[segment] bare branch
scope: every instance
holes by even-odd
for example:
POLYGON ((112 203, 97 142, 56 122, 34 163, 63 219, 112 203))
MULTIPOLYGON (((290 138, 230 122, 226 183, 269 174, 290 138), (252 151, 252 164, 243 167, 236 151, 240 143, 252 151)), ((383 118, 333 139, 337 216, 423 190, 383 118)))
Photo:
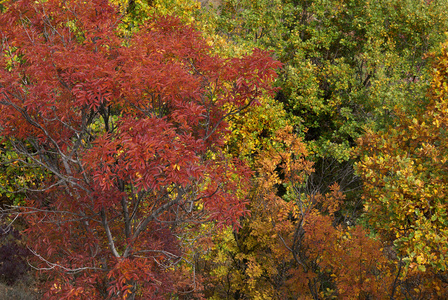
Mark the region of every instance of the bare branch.
POLYGON ((70 274, 76 274, 82 272, 86 270, 90 270, 103 271, 103 269, 95 267, 87 267, 73 268, 69 268, 59 264, 50 262, 44 258, 39 254, 32 249, 28 247, 27 247, 30 252, 48 265, 49 266, 45 268, 43 267, 37 267, 33 265, 28 261, 28 265, 32 268, 36 270, 53 270, 51 269, 59 268, 70 274))

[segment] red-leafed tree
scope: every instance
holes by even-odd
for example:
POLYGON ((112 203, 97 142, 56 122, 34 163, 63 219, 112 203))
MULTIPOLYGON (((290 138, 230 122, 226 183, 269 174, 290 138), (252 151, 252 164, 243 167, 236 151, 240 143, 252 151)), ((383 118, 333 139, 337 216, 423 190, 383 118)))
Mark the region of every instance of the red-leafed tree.
POLYGON ((227 130, 226 118, 252 105, 261 93, 268 92, 278 64, 265 53, 256 50, 251 54, 238 59, 223 59, 212 55, 206 42, 196 30, 171 17, 153 17, 136 32, 128 35, 120 29, 120 12, 105 0, 79 1, 43 1, 21 0, 3 3, 5 11, 0 14, 0 30, 2 41, 0 61, 0 131, 2 150, 15 154, 2 163, 28 168, 35 178, 19 188, 26 194, 26 204, 19 207, 29 224, 26 234, 29 247, 35 255, 34 267, 46 271, 46 299, 163 298, 172 293, 196 291, 199 283, 194 279, 194 269, 183 266, 183 238, 193 238, 196 227, 206 222, 217 224, 236 224, 245 211, 244 193, 250 173, 241 162, 229 158, 220 150, 227 130))

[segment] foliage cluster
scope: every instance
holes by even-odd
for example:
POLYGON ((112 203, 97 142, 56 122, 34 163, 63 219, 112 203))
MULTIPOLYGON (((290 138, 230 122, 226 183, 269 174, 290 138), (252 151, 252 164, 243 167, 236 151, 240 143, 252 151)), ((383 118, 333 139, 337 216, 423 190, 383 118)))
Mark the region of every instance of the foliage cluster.
POLYGON ((362 0, 223 0, 207 6, 192 0, 143 0, 43 1, 1 1, 0 28, 3 43, 0 65, 0 188, 5 213, 25 216, 29 227, 23 232, 33 266, 40 269, 46 299, 439 299, 448 293, 447 253, 448 219, 446 203, 448 44, 440 45, 448 28, 447 1, 401 0, 374 1, 362 0))
POLYGON ((369 224, 384 240, 393 243, 397 252, 407 263, 410 273, 420 271, 437 275, 422 279, 421 289, 425 292, 446 289, 446 282, 448 277, 446 261, 447 250, 447 205, 446 198, 447 178, 445 168, 447 159, 446 138, 445 134, 446 128, 448 64, 447 43, 443 43, 439 54, 434 59, 431 86, 427 96, 427 103, 421 106, 416 115, 408 115, 398 108, 396 113, 399 117, 396 125, 379 132, 368 131, 359 142, 359 153, 361 160, 356 166, 365 183, 365 209, 369 224))
POLYGON ((37 2, 25 0, 9 2, 5 12, 0 15, 0 29, 4 40, 0 65, 1 144, 7 159, 2 161, 6 168, 38 170, 46 175, 33 178, 33 184, 24 183, 25 202, 11 213, 27 214, 28 245, 34 256, 33 266, 46 271, 44 286, 46 299, 74 298, 99 299, 110 297, 144 297, 163 298, 166 294, 198 290, 200 286, 183 256, 183 249, 194 231, 203 224, 238 226, 238 219, 246 213, 245 196, 250 171, 240 160, 228 156, 222 150, 224 137, 228 132, 226 119, 251 106, 262 93, 269 95, 277 63, 264 52, 258 51, 240 58, 224 59, 212 54, 206 42, 194 28, 171 16, 150 15, 137 31, 124 34, 119 7, 104 1, 53 1, 37 2))

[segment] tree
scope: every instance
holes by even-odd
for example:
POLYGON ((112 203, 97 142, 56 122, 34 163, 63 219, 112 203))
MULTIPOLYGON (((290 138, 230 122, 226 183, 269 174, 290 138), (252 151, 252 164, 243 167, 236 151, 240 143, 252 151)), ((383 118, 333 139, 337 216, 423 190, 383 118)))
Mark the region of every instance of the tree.
POLYGON ((413 97, 425 98, 430 68, 423 55, 443 41, 443 35, 448 27, 446 11, 447 1, 390 0, 386 1, 344 0, 319 1, 315 0, 256 0, 222 1, 216 21, 215 32, 243 48, 257 47, 272 50, 283 64, 276 84, 280 87, 275 99, 283 104, 296 131, 303 137, 311 154, 309 158, 315 162, 315 172, 308 181, 319 192, 326 194, 329 186, 337 181, 347 196, 342 220, 355 223, 362 210, 362 202, 359 194, 361 183, 358 177, 354 175, 351 151, 366 127, 383 128, 393 122, 394 106, 400 105, 413 112, 413 97))
POLYGON ((222 150, 229 117, 254 104, 262 93, 269 93, 278 63, 259 49, 238 59, 224 59, 210 54, 210 49, 197 31, 174 17, 151 17, 131 34, 122 35, 121 15, 116 7, 105 1, 23 1, 5 2, 6 10, 0 16, 0 31, 2 35, 2 54, 0 60, 0 130, 2 153, 13 153, 9 160, 1 161, 8 167, 14 165, 40 175, 36 180, 21 182, 20 189, 25 192, 25 204, 18 208, 29 224, 26 233, 28 245, 35 258, 34 267, 46 272, 45 290, 47 299, 102 299, 106 297, 160 299, 171 293, 198 292, 200 284, 183 256, 184 241, 205 221, 213 225, 238 225, 238 219, 246 212, 245 190, 251 173, 241 160, 229 158, 222 150))
POLYGON ((406 101, 408 95, 424 90, 419 85, 426 87, 424 78, 427 74, 427 67, 423 55, 443 41, 443 36, 448 24, 448 20, 445 14, 446 1, 393 0, 376 3, 363 0, 300 1, 279 0, 235 1, 223 1, 215 31, 236 43, 250 48, 256 46, 274 51, 279 60, 284 63, 278 82, 280 88, 276 99, 284 104, 287 111, 301 121, 307 130, 306 141, 316 140, 314 151, 334 151, 337 158, 347 158, 349 146, 362 132, 362 126, 370 120, 382 123, 387 119, 387 114, 397 103, 406 101), (333 148, 326 144, 327 140, 333 144, 333 148))
POLYGON ((229 152, 248 161, 254 172, 249 197, 250 214, 241 218, 241 227, 237 232, 229 228, 214 234, 212 248, 199 259, 197 271, 209 278, 204 286, 206 299, 324 299, 332 297, 346 298, 383 299, 389 296, 395 273, 394 262, 389 262, 381 249, 381 241, 368 236, 368 232, 361 226, 337 226, 344 197, 337 183, 330 188, 331 192, 324 195, 310 192, 305 182, 312 172, 312 162, 307 159, 306 144, 293 132, 293 128, 287 121, 280 105, 273 103, 273 99, 260 99, 265 105, 257 107, 244 115, 235 116, 231 122, 233 129, 227 143, 229 152))
POLYGON ((358 154, 361 160, 357 165, 357 170, 364 182, 365 202, 365 217, 369 226, 385 241, 394 246, 399 257, 406 263, 408 273, 403 275, 402 284, 410 297, 435 298, 446 294, 448 287, 448 278, 446 256, 448 252, 447 243, 448 236, 447 225, 447 178, 446 168, 447 154, 446 129, 448 125, 447 113, 448 55, 446 41, 441 47, 441 51, 431 54, 433 71, 430 88, 424 101, 416 101, 416 114, 409 114, 398 106, 396 110, 396 125, 380 131, 368 131, 359 142, 358 154))

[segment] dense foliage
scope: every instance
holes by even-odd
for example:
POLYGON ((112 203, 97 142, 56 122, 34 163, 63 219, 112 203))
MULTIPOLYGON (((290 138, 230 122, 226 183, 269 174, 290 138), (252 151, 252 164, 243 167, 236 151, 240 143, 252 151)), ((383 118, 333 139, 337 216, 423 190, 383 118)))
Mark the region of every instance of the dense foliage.
POLYGON ((222 150, 228 117, 250 106, 263 92, 268 93, 278 65, 265 53, 258 51, 239 59, 224 59, 211 55, 208 47, 197 31, 174 17, 154 17, 141 24, 137 32, 123 36, 120 25, 119 11, 105 1, 53 1, 37 2, 24 0, 13 2, 0 17, 0 26, 4 41, 0 72, 1 140, 6 153, 15 153, 5 163, 42 171, 46 175, 23 187, 26 196, 21 208, 27 219, 28 246, 36 258, 32 266, 46 271, 45 298, 102 299, 106 297, 143 297, 162 298, 168 293, 197 290, 196 279, 183 255, 185 244, 194 239, 194 232, 204 221, 218 226, 231 225, 237 226, 239 217, 245 214, 245 191, 250 172, 240 161, 227 156, 222 150))
MULTIPOLYGON (((370 1, 364 0, 240 0, 204 1, 156 0, 34 1, 0 1, 0 32, 2 36, 2 55, 0 59, 0 187, 4 219, 11 222, 19 215, 28 223, 22 237, 32 253, 30 264, 40 270, 41 289, 45 299, 290 299, 442 299, 448 293, 447 254, 448 224, 446 192, 446 106, 448 79, 448 54, 445 33, 448 29, 447 1, 405 0, 370 1)), ((24 263, 20 254, 11 258, 24 263)))
POLYGON ((448 252, 447 203, 446 199, 447 177, 445 167, 447 152, 446 130, 447 122, 447 102, 448 64, 447 43, 444 43, 440 54, 433 63, 433 77, 428 95, 428 103, 422 104, 416 115, 409 116, 398 109, 396 113, 399 117, 396 125, 380 132, 368 131, 359 142, 359 152, 362 160, 356 165, 365 183, 365 210, 369 225, 386 241, 393 242, 396 250, 409 266, 411 272, 415 269, 437 275, 421 279, 421 286, 417 287, 425 292, 446 288, 448 276, 446 256, 448 252))

